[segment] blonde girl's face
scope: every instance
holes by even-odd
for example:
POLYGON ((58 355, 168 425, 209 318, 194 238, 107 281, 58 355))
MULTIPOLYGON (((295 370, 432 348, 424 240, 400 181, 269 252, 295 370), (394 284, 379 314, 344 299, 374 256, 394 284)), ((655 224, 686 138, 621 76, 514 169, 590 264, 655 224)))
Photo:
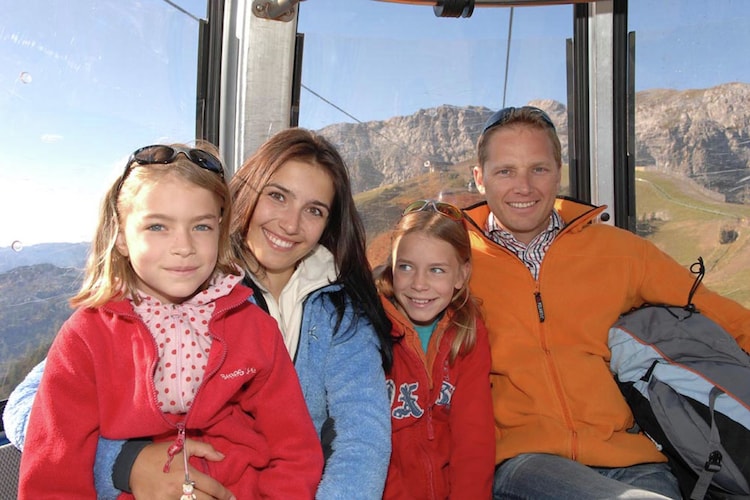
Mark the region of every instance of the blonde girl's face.
POLYGON ((396 300, 409 319, 416 325, 430 325, 448 307, 456 291, 461 289, 469 276, 470 264, 461 262, 453 246, 444 240, 422 233, 408 233, 396 241, 392 256, 393 268, 393 287, 396 300))
POLYGON ((221 214, 220 202, 212 192, 173 175, 167 175, 155 183, 147 183, 137 191, 128 210, 123 214, 124 219, 116 244, 117 250, 129 259, 137 277, 137 286, 139 290, 165 303, 180 303, 194 295, 210 277, 217 264, 221 214))

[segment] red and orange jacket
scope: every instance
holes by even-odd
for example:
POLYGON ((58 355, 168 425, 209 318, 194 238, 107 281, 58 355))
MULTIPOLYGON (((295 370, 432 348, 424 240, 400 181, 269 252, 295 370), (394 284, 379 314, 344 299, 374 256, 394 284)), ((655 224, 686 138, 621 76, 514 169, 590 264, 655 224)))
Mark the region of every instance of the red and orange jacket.
POLYGON ((322 473, 323 459, 321 445, 305 403, 297 376, 274 319, 247 300, 252 291, 239 285, 229 295, 218 298, 208 328, 213 340, 202 383, 187 414, 175 415, 164 413, 158 407, 153 378, 156 362, 155 339, 127 300, 112 301, 97 309, 79 308, 63 326, 50 349, 42 380, 31 411, 21 466, 20 489, 21 498, 96 498, 93 471, 98 438, 121 439, 144 437, 172 441, 178 437, 178 428, 185 428, 187 438, 208 442, 225 455, 223 460, 215 462, 192 457, 192 465, 217 479, 240 498, 313 498, 322 473))
POLYGON ((452 367, 447 360, 456 329, 450 323, 449 312, 440 320, 429 342, 427 356, 423 351, 420 340, 410 321, 389 300, 382 298, 383 305, 393 325, 392 335, 401 339, 394 344, 394 367, 386 377, 391 399, 392 451, 383 499, 467 499, 478 500, 490 498, 494 468, 494 449, 492 411, 489 383, 490 358, 486 330, 481 320, 477 319, 476 345, 468 354, 458 357, 452 367))
MULTIPOLYGON (((541 265, 537 281, 517 256, 485 237, 483 230, 490 210, 484 202, 467 210, 473 258, 472 293, 483 301, 485 322, 489 333, 492 363, 491 376, 496 432, 496 463, 523 453, 547 453, 567 457, 592 466, 619 467, 667 460, 646 436, 627 432, 634 424, 632 414, 615 383, 609 369, 610 354, 607 343, 608 331, 619 315, 645 303, 685 304, 695 278, 689 271, 648 241, 627 231, 594 221, 606 209, 559 199, 556 207, 567 224, 552 243, 541 265)), ((720 296, 701 285, 693 300, 700 311, 723 326, 747 352, 750 347, 750 312, 735 302, 720 296)))

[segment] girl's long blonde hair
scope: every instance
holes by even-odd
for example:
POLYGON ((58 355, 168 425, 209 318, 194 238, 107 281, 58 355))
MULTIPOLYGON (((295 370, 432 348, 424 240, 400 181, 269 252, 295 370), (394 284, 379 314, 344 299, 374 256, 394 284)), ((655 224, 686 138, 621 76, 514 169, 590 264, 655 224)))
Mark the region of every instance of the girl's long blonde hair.
MULTIPOLYGON (((401 218, 392 234, 392 250, 405 235, 419 233, 447 242, 453 247, 460 262, 471 263, 471 250, 469 236, 462 222, 451 218, 436 211, 423 210, 408 213, 401 218)), ((472 350, 476 343, 476 322, 481 313, 478 299, 471 295, 469 288, 469 279, 471 270, 470 269, 463 286, 455 291, 446 311, 456 329, 456 335, 451 346, 448 362, 452 365, 459 356, 465 355, 472 350)), ((395 300, 393 285, 393 264, 391 251, 384 267, 379 270, 376 277, 376 285, 380 293, 391 301, 395 300)), ((438 332, 437 342, 441 341, 442 332, 438 332)))
MULTIPOLYGON (((137 278, 128 258, 120 254, 116 247, 116 242, 124 220, 128 215, 134 198, 144 185, 157 183, 168 176, 174 176, 212 192, 219 201, 221 208, 221 220, 219 226, 219 245, 217 262, 209 281, 219 272, 225 274, 237 274, 237 265, 232 252, 229 240, 229 227, 231 216, 231 200, 229 190, 223 178, 217 173, 201 168, 181 153, 172 162, 165 164, 127 165, 124 173, 111 185, 101 204, 98 223, 87 261, 83 283, 79 291, 69 302, 72 307, 98 307, 112 299, 129 296, 138 301, 136 289, 137 278)), ((205 151, 219 158, 218 149, 210 143, 201 141, 193 148, 205 151)), ((190 148, 183 144, 173 144, 169 146, 190 148)))

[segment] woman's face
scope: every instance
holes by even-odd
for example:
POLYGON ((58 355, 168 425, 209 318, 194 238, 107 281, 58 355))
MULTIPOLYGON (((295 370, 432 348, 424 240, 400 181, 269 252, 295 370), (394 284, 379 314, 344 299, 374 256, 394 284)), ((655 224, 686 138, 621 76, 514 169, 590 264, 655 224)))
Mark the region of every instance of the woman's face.
POLYGON ((259 262, 266 270, 269 289, 279 291, 287 283, 297 265, 318 243, 326 227, 335 193, 333 182, 328 172, 321 167, 303 161, 289 160, 278 169, 261 192, 255 209, 251 218, 246 238, 246 242, 259 262))

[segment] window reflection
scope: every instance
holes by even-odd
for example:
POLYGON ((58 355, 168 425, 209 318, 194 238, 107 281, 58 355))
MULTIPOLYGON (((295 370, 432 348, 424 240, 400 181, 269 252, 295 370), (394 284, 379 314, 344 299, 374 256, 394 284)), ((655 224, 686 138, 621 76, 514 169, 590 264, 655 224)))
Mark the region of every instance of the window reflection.
POLYGON ((0 104, 4 119, 0 124, 0 170, 3 180, 0 186, 0 212, 4 218, 0 246, 6 246, 17 239, 27 245, 45 242, 88 241, 93 230, 99 198, 131 150, 146 143, 168 140, 188 141, 194 139, 198 24, 194 12, 204 13, 196 1, 179 8, 164 2, 133 3, 110 0, 84 0, 71 3, 46 1, 12 2, 6 6, 0 23, 0 90, 0 104))
POLYGON ((198 21, 206 12, 206 0, 131 2, 116 0, 79 0, 75 2, 33 0, 22 2, 4 2, 0 21, 0 177, 0 396, 2 400, 35 363, 44 356, 49 343, 70 311, 66 301, 78 287, 86 251, 96 223, 99 202, 109 184, 121 171, 130 152, 142 145, 159 142, 188 142, 195 139, 198 21))

